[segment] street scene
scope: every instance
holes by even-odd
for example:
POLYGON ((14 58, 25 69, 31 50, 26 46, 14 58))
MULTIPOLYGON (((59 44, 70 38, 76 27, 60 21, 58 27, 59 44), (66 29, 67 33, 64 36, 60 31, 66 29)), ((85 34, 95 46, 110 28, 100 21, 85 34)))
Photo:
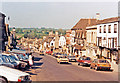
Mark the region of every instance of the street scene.
POLYGON ((64 82, 70 81, 83 83, 82 82, 103 82, 119 83, 119 71, 120 51, 119 44, 120 40, 119 36, 120 32, 119 23, 119 17, 116 13, 117 10, 109 14, 110 11, 109 6, 113 8, 117 7, 116 5, 112 5, 112 2, 108 3, 89 3, 65 3, 59 2, 55 3, 55 2, 50 3, 48 2, 44 3, 40 2, 34 3, 35 2, 27 3, 22 2, 18 3, 4 2, 2 5, 3 10, 0 13, 0 35, 1 33, 0 40, 0 83, 11 83, 15 82, 26 83, 53 82, 64 82), (97 8, 90 10, 94 12, 86 11, 86 9, 95 7, 97 8), (16 8, 13 14, 13 8, 16 8), (79 12, 78 9, 83 9, 79 12), (107 11, 103 13, 104 9, 107 11), (102 13, 104 15, 101 15, 101 11, 102 13))

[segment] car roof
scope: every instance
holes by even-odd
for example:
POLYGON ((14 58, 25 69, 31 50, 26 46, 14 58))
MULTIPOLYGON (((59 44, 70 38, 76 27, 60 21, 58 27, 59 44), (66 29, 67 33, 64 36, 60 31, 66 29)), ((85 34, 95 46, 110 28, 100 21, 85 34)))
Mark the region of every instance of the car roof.
POLYGON ((2 55, 7 55, 8 56, 12 54, 2 53, 2 55))
POLYGON ((14 49, 11 51, 9 52, 12 52, 15 53, 13 52, 18 53, 24 53, 25 55, 26 51, 14 49))

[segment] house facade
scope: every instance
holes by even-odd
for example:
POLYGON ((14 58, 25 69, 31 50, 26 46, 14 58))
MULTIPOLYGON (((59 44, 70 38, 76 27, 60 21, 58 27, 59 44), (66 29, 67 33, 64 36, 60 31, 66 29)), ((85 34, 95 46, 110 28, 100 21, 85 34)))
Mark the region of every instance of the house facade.
POLYGON ((99 55, 104 56, 106 58, 110 59, 112 61, 118 57, 118 34, 119 36, 118 31, 118 17, 112 17, 114 18, 110 18, 102 20, 98 23, 97 28, 97 45, 101 51, 100 53, 99 51, 99 55))
POLYGON ((86 56, 88 56, 92 58, 92 59, 97 58, 96 54, 97 56, 97 25, 93 25, 93 26, 86 27, 86 32, 87 30, 86 37, 86 56))
POLYGON ((80 55, 81 56, 86 55, 86 27, 95 23, 96 21, 96 19, 92 19, 91 18, 87 19, 80 19, 78 23, 71 29, 72 31, 72 45, 73 43, 72 48, 72 53, 76 55, 80 55))

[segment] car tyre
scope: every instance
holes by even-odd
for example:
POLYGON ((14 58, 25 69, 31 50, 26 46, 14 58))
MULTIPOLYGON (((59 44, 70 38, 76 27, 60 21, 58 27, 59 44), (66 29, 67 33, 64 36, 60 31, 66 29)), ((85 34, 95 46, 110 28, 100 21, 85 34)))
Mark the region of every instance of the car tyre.
POLYGON ((97 65, 95 68, 96 71, 98 71, 97 65))
POLYGON ((0 78, 0 83, 8 83, 8 82, 5 78, 1 77, 0 78))
POLYGON ((80 63, 77 64, 80 65, 80 63))
POLYGON ((91 65, 90 68, 91 69, 92 69, 91 65))

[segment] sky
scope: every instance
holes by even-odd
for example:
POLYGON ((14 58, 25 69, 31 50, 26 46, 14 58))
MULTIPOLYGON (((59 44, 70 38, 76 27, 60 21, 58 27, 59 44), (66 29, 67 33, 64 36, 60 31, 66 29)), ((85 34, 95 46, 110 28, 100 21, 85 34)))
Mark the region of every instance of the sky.
MULTIPOLYGON (((2 2, 2 11, 6 16, 6 18, 9 16, 10 16, 10 22, 9 20, 10 27, 25 28, 38 28, 42 27, 51 28, 57 28, 70 29, 82 18, 96 18, 96 13, 100 13, 100 19, 111 18, 109 17, 114 17, 118 16, 118 2, 2 2)), ((7 18, 6 21, 6 23, 8 23, 7 18)))

